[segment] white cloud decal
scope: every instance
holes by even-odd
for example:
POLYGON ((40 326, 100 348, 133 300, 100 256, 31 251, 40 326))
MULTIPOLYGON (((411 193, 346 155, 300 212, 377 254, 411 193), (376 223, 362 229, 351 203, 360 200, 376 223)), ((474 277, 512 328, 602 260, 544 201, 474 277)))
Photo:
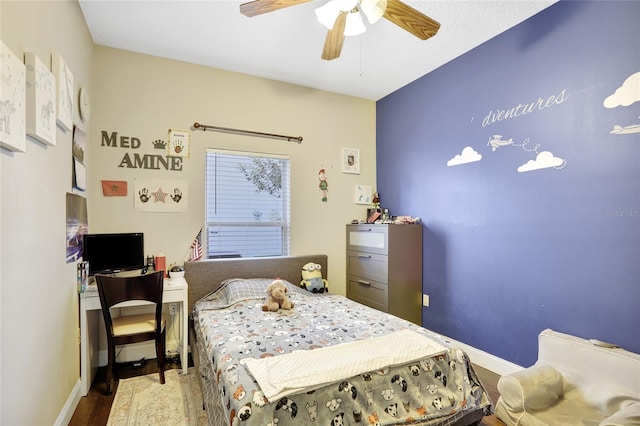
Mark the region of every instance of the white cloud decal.
POLYGON ((541 151, 537 156, 535 160, 531 160, 521 166, 516 170, 519 172, 526 172, 546 168, 554 167, 558 168, 564 166, 567 161, 559 157, 555 157, 552 153, 548 151, 541 151))
POLYGON ((604 107, 609 108, 614 108, 618 106, 628 106, 640 100, 640 71, 628 77, 624 82, 614 93, 606 98, 603 103, 604 107))
POLYGON ((467 146, 462 150, 461 154, 455 155, 452 159, 447 162, 447 166, 452 167, 450 166, 455 166, 467 163, 481 161, 482 155, 477 152, 471 147, 467 146))

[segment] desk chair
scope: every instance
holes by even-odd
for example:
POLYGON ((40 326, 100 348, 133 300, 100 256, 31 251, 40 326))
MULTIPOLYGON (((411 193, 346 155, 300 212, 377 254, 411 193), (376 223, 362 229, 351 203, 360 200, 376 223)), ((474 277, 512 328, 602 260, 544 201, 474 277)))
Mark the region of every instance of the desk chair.
POLYGON ((149 274, 126 277, 109 276, 97 274, 96 279, 106 331, 108 344, 108 359, 106 383, 106 393, 110 394, 112 389, 113 375, 113 370, 115 362, 115 346, 141 342, 154 339, 161 385, 165 383, 164 370, 165 342, 165 322, 162 316, 163 283, 164 271, 158 271, 149 274), (155 303, 156 308, 154 313, 115 317, 111 317, 111 308, 120 303, 130 300, 143 300, 155 303))

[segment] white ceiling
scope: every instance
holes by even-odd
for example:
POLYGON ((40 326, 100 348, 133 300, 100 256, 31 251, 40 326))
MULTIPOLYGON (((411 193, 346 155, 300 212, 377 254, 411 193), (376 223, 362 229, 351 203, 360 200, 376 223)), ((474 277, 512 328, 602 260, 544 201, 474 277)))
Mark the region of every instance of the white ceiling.
POLYGON ((320 58, 327 30, 316 21, 314 9, 327 2, 317 0, 250 18, 239 13, 239 5, 245 1, 226 0, 207 1, 165 0, 122 1, 112 0, 78 0, 95 44, 272 79, 372 100, 378 100, 444 64, 553 4, 557 0, 440 0, 404 1, 442 24, 438 34, 424 42, 384 19, 373 25, 365 21, 368 30, 363 35, 346 38, 340 58, 328 62, 320 58))

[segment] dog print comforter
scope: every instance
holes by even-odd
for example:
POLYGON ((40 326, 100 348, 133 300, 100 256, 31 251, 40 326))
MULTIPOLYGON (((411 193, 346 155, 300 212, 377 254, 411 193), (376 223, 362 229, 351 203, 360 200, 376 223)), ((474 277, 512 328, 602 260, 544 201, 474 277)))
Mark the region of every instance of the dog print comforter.
POLYGON ((293 309, 265 313, 261 308, 270 279, 230 279, 196 304, 193 314, 204 386, 203 392, 210 425, 282 426, 287 425, 347 425, 446 424, 472 411, 482 410, 487 414, 492 412, 492 404, 462 349, 453 347, 439 336, 403 319, 369 308, 338 295, 312 293, 286 282, 289 299, 294 305, 293 309), (263 390, 259 384, 269 380, 279 383, 302 383, 308 370, 316 380, 312 386, 295 387, 278 393, 263 390), (431 344, 402 344, 402 335, 419 339, 429 339, 431 344), (267 359, 271 362, 262 366, 259 374, 252 375, 248 366, 267 359), (342 355, 347 346, 355 350, 355 357, 342 355), (282 367, 277 359, 288 360, 290 367, 282 367), (331 371, 322 372, 323 358, 331 371), (413 346, 429 347, 414 353, 413 346), (308 356, 300 351, 318 351, 308 356), (381 361, 383 352, 390 362, 381 361), (399 350, 389 352, 389 346, 399 350))

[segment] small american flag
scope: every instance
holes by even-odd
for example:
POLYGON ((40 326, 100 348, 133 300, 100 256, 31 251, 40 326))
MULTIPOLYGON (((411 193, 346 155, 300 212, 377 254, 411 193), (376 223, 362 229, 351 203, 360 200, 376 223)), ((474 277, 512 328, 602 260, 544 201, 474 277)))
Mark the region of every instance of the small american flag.
POLYGON ((195 238, 191 245, 189 257, 188 261, 196 261, 202 258, 203 253, 202 242, 202 228, 195 238))

